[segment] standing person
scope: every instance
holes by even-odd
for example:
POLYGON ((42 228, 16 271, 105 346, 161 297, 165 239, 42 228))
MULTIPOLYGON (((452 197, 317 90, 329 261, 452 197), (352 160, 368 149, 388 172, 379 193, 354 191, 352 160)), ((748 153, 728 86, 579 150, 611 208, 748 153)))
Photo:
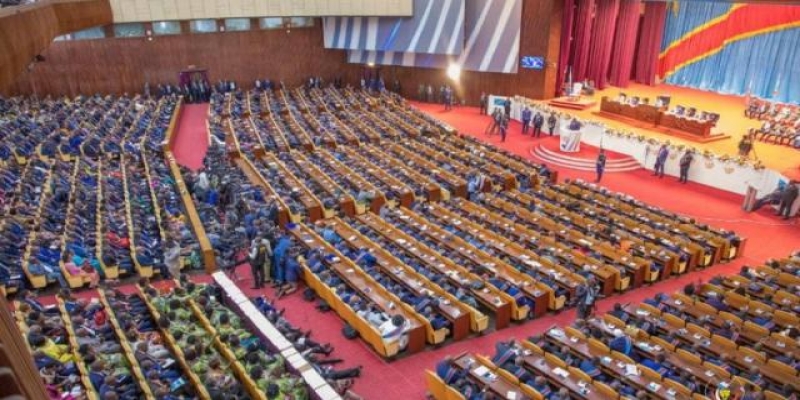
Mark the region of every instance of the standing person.
POLYGON ((507 97, 503 103, 505 116, 509 117, 510 119, 511 106, 511 102, 510 97, 507 97))
POLYGON ((426 92, 424 83, 423 85, 421 82, 418 86, 418 101, 423 102, 425 101, 425 92, 426 92))
POLYGON ((657 175, 661 178, 663 178, 664 174, 665 165, 667 158, 669 154, 669 151, 666 144, 662 144, 657 153, 653 176, 657 175))
POLYGON ((578 286, 576 291, 577 309, 577 318, 584 320, 591 316, 593 310, 599 293, 594 277, 590 276, 584 284, 578 286))
POLYGON ((445 87, 444 95, 445 109, 447 111, 452 110, 453 91, 452 90, 449 85, 445 87))
POLYGON ((264 268, 263 268, 267 258, 266 249, 259 238, 252 239, 250 251, 248 255, 249 261, 251 268, 251 272, 253 279, 253 289, 263 288, 264 282, 264 268))
POLYGON ((501 142, 505 142, 506 138, 507 130, 509 122, 509 118, 508 115, 504 115, 500 116, 500 124, 499 129, 500 127, 501 142))
POLYGON ((679 182, 684 183, 684 184, 688 182, 688 175, 689 169, 693 160, 693 154, 692 150, 687 150, 681 158, 680 161, 680 175, 679 182))
POLYGON ((487 105, 487 97, 485 93, 486 92, 482 92, 480 96, 480 114, 482 115, 486 115, 488 114, 487 105))
POLYGON ((170 275, 172 279, 180 279, 181 261, 181 248, 179 243, 175 239, 169 238, 166 244, 166 251, 164 255, 164 262, 170 275))
POLYGON ((433 87, 429 84, 427 85, 426 94, 426 99, 428 103, 432 103, 433 101, 433 87))
POLYGON ((596 160, 596 182, 600 182, 602 178, 605 169, 606 163, 606 156, 603 149, 601 149, 596 160))
POLYGON ((749 158, 749 154, 752 150, 753 146, 753 142, 754 130, 751 128, 749 133, 742 136, 741 140, 738 144, 739 155, 743 157, 749 158))
POLYGON ((531 121, 532 113, 528 106, 526 106, 523 111, 522 114, 522 133, 523 135, 527 135, 531 121))
POLYGON ((544 118, 541 112, 537 112, 533 119, 533 125, 534 127, 533 132, 534 136, 538 138, 539 137, 541 136, 541 130, 544 123, 544 118))
POLYGON ((790 215, 792 206, 798 196, 800 189, 798 186, 798 182, 794 180, 791 180, 783 191, 781 198, 780 208, 778 214, 784 218, 782 219, 788 219, 790 215))
POLYGON ((549 135, 553 137, 555 127, 557 122, 557 119, 554 112, 551 112, 549 116, 547 121, 548 123, 549 135))
POLYGON ((498 108, 493 111, 492 117, 492 121, 486 131, 487 135, 491 135, 495 133, 499 130, 502 118, 501 112, 498 108))

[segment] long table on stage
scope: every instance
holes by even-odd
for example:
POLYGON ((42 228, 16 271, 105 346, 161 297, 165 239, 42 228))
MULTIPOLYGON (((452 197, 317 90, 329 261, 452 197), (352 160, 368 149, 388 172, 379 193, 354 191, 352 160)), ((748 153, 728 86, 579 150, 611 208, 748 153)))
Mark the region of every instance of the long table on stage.
POLYGON ((606 96, 601 99, 600 113, 604 116, 622 121, 638 127, 653 129, 691 140, 702 142, 717 140, 729 137, 722 134, 712 134, 712 129, 716 126, 716 122, 683 117, 667 112, 666 107, 659 107, 649 104, 632 105, 615 101, 606 96))

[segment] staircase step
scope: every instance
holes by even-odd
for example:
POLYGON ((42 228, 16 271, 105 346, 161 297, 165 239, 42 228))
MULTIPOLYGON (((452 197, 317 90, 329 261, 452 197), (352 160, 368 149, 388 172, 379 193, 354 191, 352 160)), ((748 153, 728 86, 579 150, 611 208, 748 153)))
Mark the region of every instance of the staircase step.
MULTIPOLYGON (((584 171, 595 171, 595 160, 576 157, 555 152, 541 145, 537 145, 529 151, 535 157, 540 160, 558 167, 567 168, 584 171)), ((607 160, 605 172, 622 172, 633 171, 641 168, 641 165, 631 157, 628 158, 607 160)))

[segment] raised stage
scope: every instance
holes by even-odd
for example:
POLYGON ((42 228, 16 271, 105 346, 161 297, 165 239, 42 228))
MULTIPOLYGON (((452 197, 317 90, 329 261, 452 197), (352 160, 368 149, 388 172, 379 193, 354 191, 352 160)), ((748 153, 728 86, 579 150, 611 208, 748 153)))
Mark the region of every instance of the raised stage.
MULTIPOLYGON (((669 140, 673 143, 684 144, 703 150, 708 150, 718 154, 728 154, 734 157, 738 152, 737 146, 741 137, 750 127, 759 127, 761 122, 744 117, 745 99, 741 96, 728 95, 669 85, 650 86, 638 84, 632 84, 626 88, 611 87, 596 92, 593 97, 594 106, 584 109, 571 109, 567 111, 586 119, 600 121, 611 127, 663 140, 669 140), (728 140, 715 140, 703 142, 692 140, 650 127, 633 125, 625 121, 600 114, 600 99, 604 96, 615 99, 621 91, 630 96, 648 97, 654 100, 657 96, 666 95, 672 96, 671 105, 680 104, 695 107, 699 110, 704 110, 720 113, 720 118, 715 131, 729 136, 728 140)), ((800 178, 800 151, 786 146, 756 142, 755 153, 766 167, 776 170, 787 176, 800 178)))
POLYGON ((577 98, 573 97, 565 96, 552 99, 548 102, 551 106, 555 107, 568 109, 573 110, 585 110, 596 106, 597 102, 594 96, 581 96, 577 98))

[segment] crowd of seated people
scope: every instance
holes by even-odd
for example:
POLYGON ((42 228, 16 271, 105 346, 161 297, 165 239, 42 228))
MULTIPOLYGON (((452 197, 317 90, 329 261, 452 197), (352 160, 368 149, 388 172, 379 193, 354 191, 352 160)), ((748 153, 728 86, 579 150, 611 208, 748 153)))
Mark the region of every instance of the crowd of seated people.
POLYGON ((86 395, 87 390, 95 391, 86 385, 90 383, 82 379, 83 374, 79 367, 75 352, 77 349, 69 339, 68 332, 60 311, 57 306, 45 306, 41 303, 29 292, 22 290, 18 293, 18 301, 15 308, 17 324, 26 341, 33 356, 34 363, 39 372, 48 393, 55 398, 62 398, 62 396, 71 396, 75 398, 81 398, 86 395))
POLYGON ((2 116, 0 127, 5 148, 3 201, 9 215, 2 224, 6 254, 12 255, 2 269, 3 286, 14 288, 24 286, 43 287, 55 281, 63 287, 96 286, 101 279, 116 279, 120 271, 125 275, 137 271, 148 276, 140 267, 163 267, 165 242, 160 240, 159 223, 165 234, 180 241, 181 251, 188 254, 196 248, 196 242, 187 227, 171 181, 169 169, 164 167, 161 147, 177 101, 176 96, 166 96, 158 100, 142 97, 80 96, 73 99, 64 98, 39 100, 23 98, 11 98, 0 101, 2 116), (141 212, 157 217, 142 230, 147 219, 141 212), (153 164, 152 171, 142 162, 148 157, 153 164), (136 221, 128 211, 139 212, 140 220, 136 221), (161 211, 159 198, 163 201, 167 212, 161 211), (29 250, 30 257, 22 257, 29 250))
POLYGON ((800 309, 797 284, 800 280, 780 279, 781 271, 797 271, 800 267, 800 257, 796 254, 781 260, 771 260, 761 268, 743 267, 739 275, 714 277, 706 284, 690 284, 682 292, 671 296, 659 294, 639 305, 617 303, 607 315, 576 321, 570 328, 553 328, 522 341, 511 340, 497 343, 495 355, 481 362, 484 369, 495 371, 500 383, 480 379, 481 366, 470 362, 479 356, 465 355, 443 359, 435 368, 437 379, 429 380, 429 388, 434 395, 447 385, 468 399, 477 394, 511 388, 534 398, 567 399, 595 392, 614 398, 714 398, 717 388, 727 388, 744 399, 791 399, 800 394, 796 384, 800 365, 797 323, 800 309))
POLYGON ((753 128, 749 131, 753 138, 768 142, 772 141, 773 143, 787 145, 800 149, 800 110, 796 105, 786 104, 750 98, 744 115, 749 118, 763 121, 759 128, 753 128))
MULTIPOLYGON (((168 329, 184 350, 184 355, 193 372, 199 376, 212 398, 224 398, 228 399, 247 398, 249 392, 255 389, 265 393, 268 399, 291 398, 307 398, 307 388, 299 374, 288 369, 284 358, 267 350, 260 338, 251 333, 237 314, 228 309, 221 301, 222 295, 220 288, 183 281, 181 285, 168 294, 157 295, 152 287, 147 287, 148 296, 159 313, 166 318, 161 321, 162 329, 168 329), (245 371, 244 375, 234 372, 237 370, 245 371)), ((307 338, 308 334, 301 334, 305 339, 299 341, 308 344, 307 349, 311 353, 329 354, 333 349, 328 346, 322 346, 307 338)))

